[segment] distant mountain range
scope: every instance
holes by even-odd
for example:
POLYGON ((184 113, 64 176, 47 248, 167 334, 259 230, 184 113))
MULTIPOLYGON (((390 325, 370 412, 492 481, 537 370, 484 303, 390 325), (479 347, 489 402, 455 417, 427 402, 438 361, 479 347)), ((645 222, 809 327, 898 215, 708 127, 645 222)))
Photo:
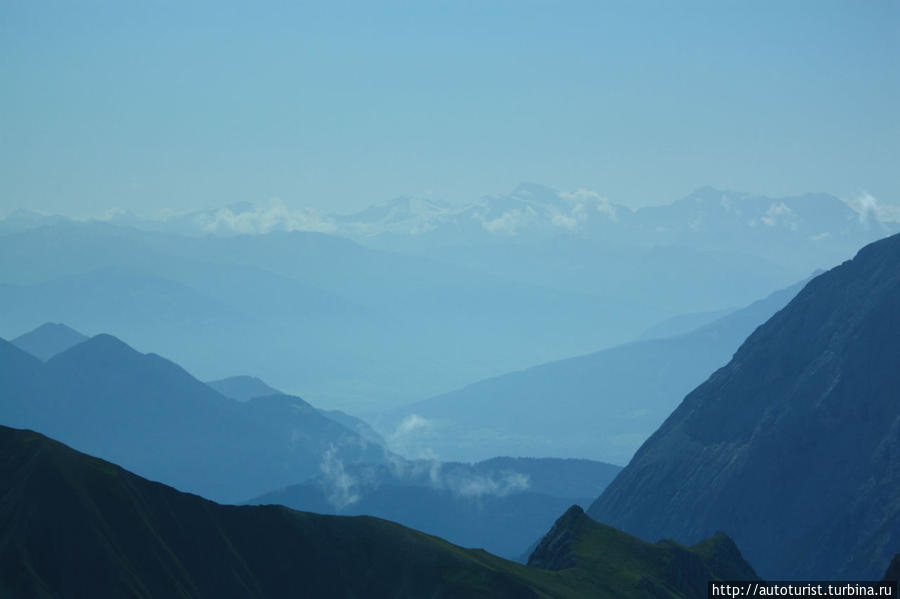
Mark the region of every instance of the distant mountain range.
MULTIPOLYGON (((428 199, 404 197, 378 202, 352 214, 331 214, 303 208, 290 208, 281 202, 258 203, 244 202, 221 208, 151 219, 126 212, 112 213, 103 222, 148 230, 197 235, 265 234, 275 231, 306 231, 340 235, 356 239, 430 237, 436 240, 471 241, 475 238, 504 238, 569 235, 633 237, 636 233, 656 237, 654 244, 670 244, 686 235, 719 238, 752 228, 768 235, 789 233, 799 238, 837 238, 858 235, 858 229, 900 222, 900 210, 895 206, 846 202, 825 193, 773 198, 760 195, 703 187, 672 203, 633 209, 614 203, 596 192, 582 189, 564 193, 538 184, 524 183, 505 195, 487 196, 468 203, 454 204, 428 199)), ((44 225, 72 221, 66 217, 19 210, 0 222, 0 232, 20 231, 44 225)))
POLYGON ((248 504, 279 504, 299 510, 338 515, 370 515, 394 521, 467 547, 480 547, 505 558, 516 559, 548 530, 560 513, 573 504, 590 504, 621 469, 616 466, 587 460, 535 458, 495 458, 474 464, 395 460, 383 465, 351 465, 336 467, 308 481, 281 489, 251 500, 248 504))
MULTIPOLYGON (((238 375, 214 381, 207 382, 208 385, 226 397, 244 402, 255 398, 276 395, 287 395, 282 392, 269 386, 259 378, 245 375, 238 375)), ((365 421, 339 410, 326 410, 318 409, 319 413, 328 418, 337 422, 366 439, 381 446, 386 446, 385 440, 369 425, 365 421)))
POLYGON ((324 415, 298 397, 277 395, 240 402, 226 398, 176 365, 154 354, 141 354, 110 335, 99 335, 73 346, 43 362, 0 339, 0 381, 5 394, 0 406, 0 423, 31 428, 52 435, 96 456, 115 460, 148 477, 221 501, 236 502, 319 474, 323 462, 380 462, 390 457, 383 448, 324 415))
POLYGON ((671 538, 689 544, 719 529, 730 534, 763 577, 802 579, 877 579, 900 546, 900 261, 900 234, 863 247, 855 258, 813 279, 791 302, 748 337, 730 362, 689 394, 589 510, 589 516, 646 539, 671 538))
POLYGON ((373 411, 435 396, 476 380, 629 342, 657 323, 674 317, 741 306, 851 256, 862 245, 898 229, 878 211, 855 211, 838 199, 822 194, 788 198, 767 198, 704 188, 670 205, 629 210, 586 192, 565 193, 525 184, 508 194, 453 207, 426 201, 404 200, 382 204, 349 216, 316 216, 279 207, 240 206, 153 222, 123 215, 102 223, 18 213, 0 222, 0 337, 13 338, 47 321, 64 322, 87 333, 112 332, 144 350, 160 350, 206 380, 220 379, 236 372, 253 372, 278 387, 328 406, 359 412, 373 411))
POLYGON ((596 348, 607 340, 630 338, 669 312, 620 299, 559 292, 425 259, 369 249, 338 237, 300 232, 226 238, 190 238, 151 233, 100 224, 63 224, 0 236, 0 335, 13 338, 48 321, 64 322, 87 333, 111 332, 130 340, 137 348, 161 351, 209 381, 250 370, 279 387, 348 410, 374 402, 399 404, 458 386, 489 375, 596 348))
POLYGON ((248 597, 325 596, 413 598, 425 597, 576 598, 608 594, 618 597, 705 598, 707 580, 754 579, 754 572, 728 538, 720 534, 689 549, 667 541, 652 545, 588 520, 576 507, 565 513, 535 553, 532 568, 508 562, 480 550, 465 550, 430 536, 376 518, 346 518, 302 513, 279 507, 225 507, 141 478, 107 462, 83 455, 39 434, 0 427, 0 521, 6 523, 0 550, 0 593, 25 598, 52 596, 83 597, 248 597))
POLYGON ((399 452, 410 455, 434 453, 444 459, 471 461, 499 455, 582 457, 625 465, 639 446, 659 426, 687 393, 728 361, 747 336, 790 301, 806 282, 792 285, 746 307, 730 313, 692 331, 671 337, 643 340, 474 383, 463 388, 386 413, 373 421, 399 452))
POLYGON ((585 191, 566 193, 525 184, 507 195, 485 198, 457 207, 417 199, 387 202, 350 216, 320 215, 279 206, 239 206, 152 222, 125 214, 102 223, 17 213, 0 222, 0 335, 11 339, 47 321, 64 322, 87 333, 112 332, 144 350, 160 350, 206 380, 220 379, 236 372, 253 372, 280 388, 326 405, 352 411, 373 411, 435 396, 476 380, 629 342, 655 324, 674 317, 741 306, 851 256, 862 245, 897 230, 898 224, 876 210, 851 209, 845 202, 823 194, 775 199, 705 188, 669 205, 630 210, 585 191))

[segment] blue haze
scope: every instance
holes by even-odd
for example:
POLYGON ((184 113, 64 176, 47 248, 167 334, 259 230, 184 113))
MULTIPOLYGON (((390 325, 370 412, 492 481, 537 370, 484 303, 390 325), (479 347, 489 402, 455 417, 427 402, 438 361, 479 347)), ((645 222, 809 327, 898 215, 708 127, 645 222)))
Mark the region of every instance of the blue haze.
POLYGON ((850 198, 865 191, 888 203, 898 198, 900 74, 900 5, 895 2, 504 2, 267 3, 263 6, 229 2, 41 2, 3 2, 0 14, 0 217, 21 208, 79 216, 98 215, 116 206, 146 214, 280 198, 289 204, 341 212, 404 194, 459 202, 508 191, 521 181, 535 181, 560 189, 589 188, 627 206, 667 203, 702 185, 776 195, 823 191, 850 198))

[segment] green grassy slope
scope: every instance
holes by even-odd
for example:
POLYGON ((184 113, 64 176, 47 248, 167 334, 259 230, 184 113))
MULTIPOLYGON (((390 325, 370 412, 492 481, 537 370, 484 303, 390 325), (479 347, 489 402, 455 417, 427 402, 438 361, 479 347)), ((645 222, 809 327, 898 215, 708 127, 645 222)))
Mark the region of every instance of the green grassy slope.
POLYGON ((575 567, 555 571, 511 563, 479 550, 468 550, 393 523, 369 517, 334 517, 303 513, 276 506, 225 506, 145 480, 105 461, 87 456, 34 432, 0 427, 0 596, 29 597, 495 597, 704 597, 706 577, 722 578, 752 572, 727 539, 712 539, 707 544, 689 549, 666 542, 653 545, 588 520, 578 507, 568 511, 547 537, 565 530, 574 542, 562 550, 572 552, 575 567))

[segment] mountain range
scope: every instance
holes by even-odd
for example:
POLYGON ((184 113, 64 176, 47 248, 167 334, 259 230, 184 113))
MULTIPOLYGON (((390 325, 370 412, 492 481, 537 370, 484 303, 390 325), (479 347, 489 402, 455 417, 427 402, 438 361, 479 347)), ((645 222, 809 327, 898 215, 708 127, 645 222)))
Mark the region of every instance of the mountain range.
POLYGON ((705 598, 707 579, 755 579, 754 573, 729 538, 720 534, 689 549, 667 541, 652 545, 588 520, 577 508, 568 511, 554 526, 531 567, 508 562, 480 550, 463 549, 441 540, 376 518, 321 516, 274 506, 247 507, 223 506, 142 478, 108 462, 84 455, 34 432, 0 427, 0 522, 6 522, 0 548, 0 593, 24 598, 65 596, 75 598, 105 596, 160 597, 249 597, 322 596, 392 598, 444 597, 573 598, 613 595, 618 597, 705 598))
POLYGON ((237 502, 318 474, 323 460, 379 462, 389 457, 383 447, 368 440, 321 413, 300 398, 283 395, 256 398, 244 403, 225 397, 173 363, 155 354, 141 354, 112 336, 101 334, 75 345, 43 362, 8 342, 0 340, 0 381, 4 390, 4 401, 0 405, 0 422, 12 426, 32 428, 51 435, 92 454, 121 463, 143 475, 220 501, 237 502))
POLYGON ((898 228, 884 211, 856 209, 825 193, 778 199, 704 188, 670 204, 631 210, 584 191, 559 192, 535 185, 523 185, 509 193, 454 207, 428 201, 402 200, 380 204, 351 216, 303 215, 283 207, 238 206, 159 221, 124 216, 101 222, 15 213, 0 223, 0 337, 13 338, 47 321, 61 321, 87 333, 112 332, 144 350, 161 351, 208 381, 250 370, 280 388, 322 405, 358 412, 377 411, 448 392, 473 381, 629 342, 657 323, 684 314, 717 311, 743 305, 849 257, 861 246, 898 228))
POLYGON ((139 354, 115 338, 103 335, 89 339, 65 325, 47 324, 21 338, 49 354, 48 347, 60 351, 41 363, 8 344, 0 365, 9 376, 4 387, 10 394, 0 409, 0 422, 48 431, 93 454, 116 459, 153 478, 187 490, 233 502, 260 495, 256 503, 280 503, 294 508, 324 513, 380 516, 440 536, 462 545, 486 547, 498 554, 517 558, 571 503, 589 504, 620 469, 616 466, 579 460, 497 458, 475 465, 435 462, 411 462, 384 450, 385 441, 363 421, 341 411, 316 409, 298 397, 287 396, 255 377, 239 376, 202 384, 177 366, 156 356, 139 354))
POLYGON ((730 362, 690 393, 659 429, 641 447, 632 460, 587 512, 591 517, 647 539, 665 537, 689 544, 719 529, 732 536, 763 577, 803 579, 877 579, 900 545, 900 328, 900 234, 865 246, 853 259, 815 278, 785 307, 747 338, 730 362))
POLYGON ((65 223, 0 236, 0 336, 15 337, 48 321, 60 321, 86 333, 113 332, 144 350, 161 351, 205 379, 214 380, 250 370, 278 387, 335 408, 372 408, 372 402, 399 405, 492 374, 587 351, 608 340, 627 339, 669 313, 661 308, 520 283, 423 258, 370 249, 334 236, 298 232, 224 238, 193 238, 151 233, 98 223, 65 223))

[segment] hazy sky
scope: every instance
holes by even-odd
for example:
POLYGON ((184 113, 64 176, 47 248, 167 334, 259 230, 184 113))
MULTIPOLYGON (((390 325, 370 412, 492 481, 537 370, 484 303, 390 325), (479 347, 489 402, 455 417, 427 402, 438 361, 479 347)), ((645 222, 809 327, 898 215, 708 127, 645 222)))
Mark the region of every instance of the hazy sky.
POLYGON ((847 197, 865 190, 883 201, 900 204, 900 1, 640 2, 319 2, 79 1, 5 0, 0 8, 0 217, 19 207, 84 216, 119 207, 150 215, 164 208, 195 209, 278 197, 289 205, 345 212, 404 194, 461 201, 509 190, 526 180, 562 189, 589 188, 629 206, 668 202, 704 184, 773 195, 819 190, 847 197))

